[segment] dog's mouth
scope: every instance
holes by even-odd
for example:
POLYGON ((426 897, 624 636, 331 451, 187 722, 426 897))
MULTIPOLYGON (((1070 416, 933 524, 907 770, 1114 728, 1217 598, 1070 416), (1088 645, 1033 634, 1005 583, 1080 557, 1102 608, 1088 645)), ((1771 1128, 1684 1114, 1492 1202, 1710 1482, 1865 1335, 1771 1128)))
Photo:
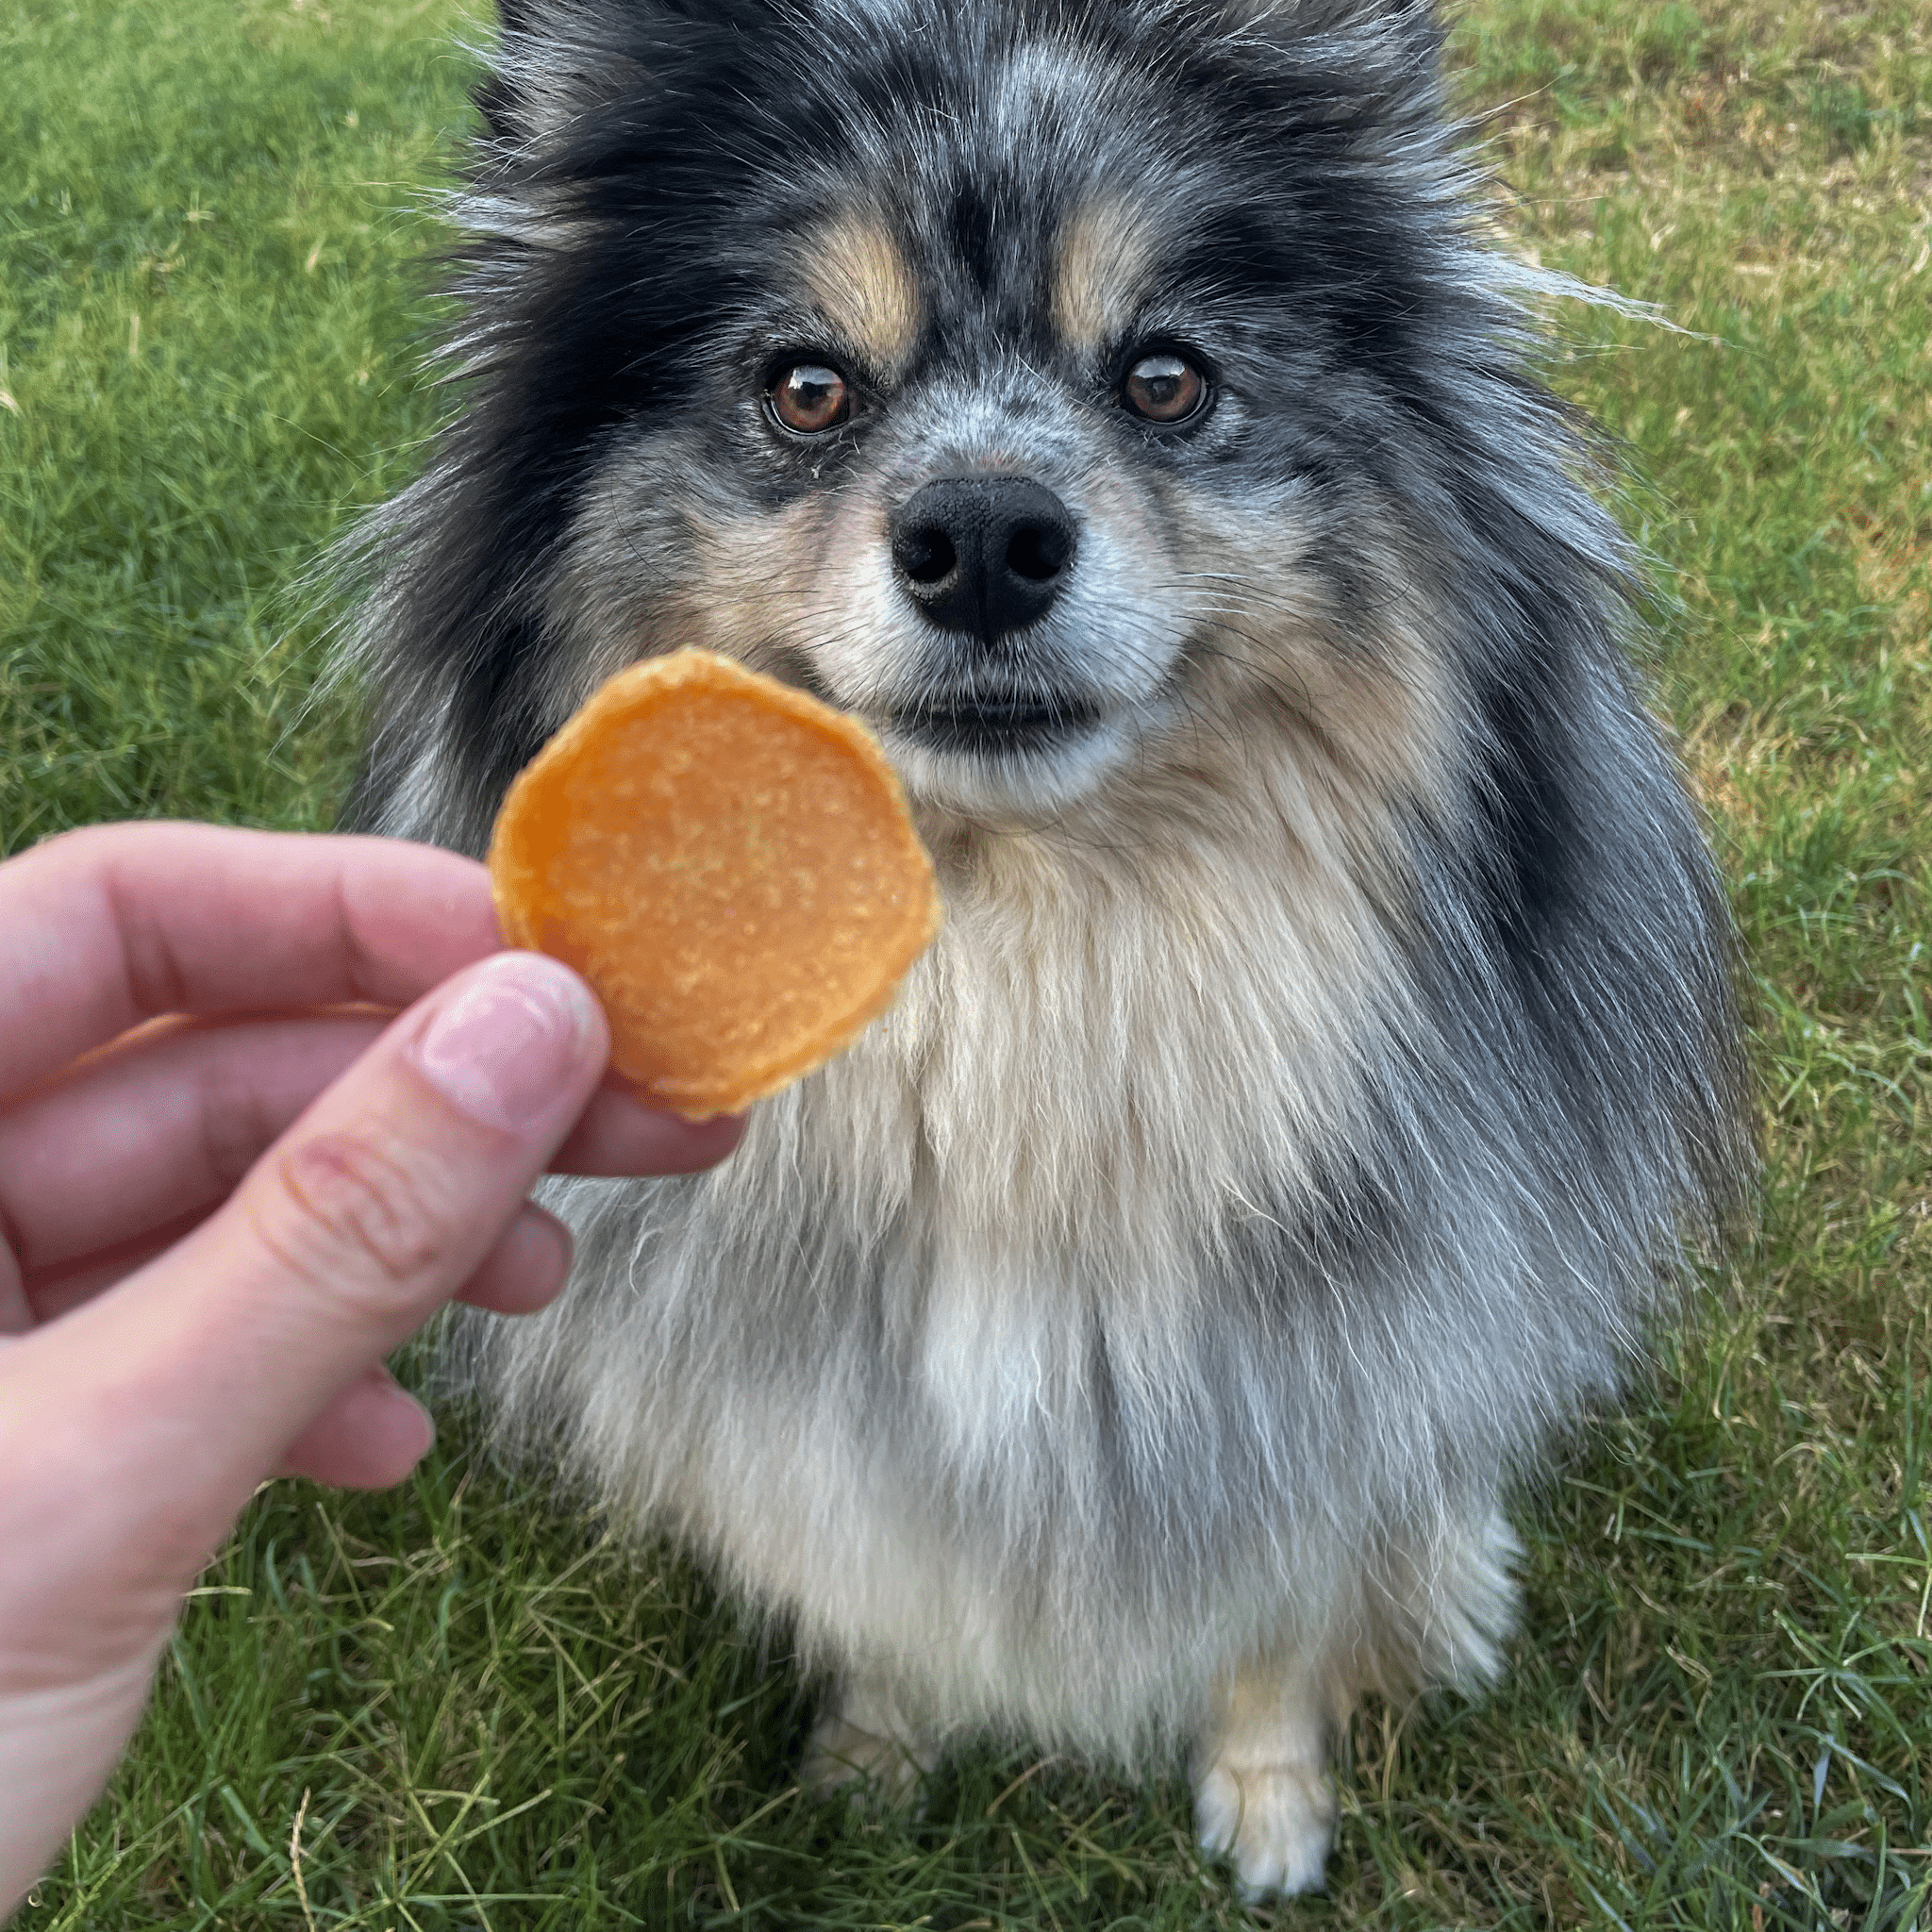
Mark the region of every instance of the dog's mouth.
POLYGON ((902 733, 927 749, 989 758, 1051 750, 1090 734, 1102 721, 1101 709, 1093 703, 1049 692, 994 698, 961 697, 902 707, 893 713, 893 724, 902 733))

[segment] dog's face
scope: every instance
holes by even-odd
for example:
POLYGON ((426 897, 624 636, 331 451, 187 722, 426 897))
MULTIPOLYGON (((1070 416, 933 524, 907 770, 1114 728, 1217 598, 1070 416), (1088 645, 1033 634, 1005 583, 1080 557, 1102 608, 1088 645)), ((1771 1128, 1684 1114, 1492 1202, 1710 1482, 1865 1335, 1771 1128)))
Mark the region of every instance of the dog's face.
POLYGON ((514 479, 552 535, 517 591, 535 607, 517 675, 541 691, 530 729, 551 728, 599 678, 645 652, 700 642, 775 672, 867 718, 926 806, 995 821, 1033 821, 1102 795, 1126 799, 1286 730, 1348 786, 1377 794, 1431 791, 1457 696, 1432 609, 1430 547, 1405 508, 1418 411, 1443 370, 1441 291, 1424 345, 1406 320, 1448 263, 1407 174, 1431 142, 1430 41, 1422 22, 1325 24, 1306 8, 1234 21, 1224 8, 939 9, 741 8, 742 21, 658 12, 512 20, 490 110, 500 158, 470 210, 515 252, 492 264, 508 313, 478 304, 477 366, 514 371, 474 416, 472 434, 528 437, 543 475, 514 479))
POLYGON ((1017 174, 976 155, 908 194, 841 186, 774 251, 774 275, 736 353, 713 371, 720 420, 731 425, 708 475, 713 500, 691 523, 696 579, 713 592, 708 638, 789 675, 872 721, 916 793, 972 811, 1050 809, 1095 785, 1181 718, 1189 645, 1201 649, 1257 567, 1256 545, 1241 541, 1239 509, 1201 478, 1240 446, 1244 406, 1230 344, 1207 304, 1184 302, 1157 268, 1160 220, 1143 194, 1094 181, 1066 208, 1019 192, 1017 174))

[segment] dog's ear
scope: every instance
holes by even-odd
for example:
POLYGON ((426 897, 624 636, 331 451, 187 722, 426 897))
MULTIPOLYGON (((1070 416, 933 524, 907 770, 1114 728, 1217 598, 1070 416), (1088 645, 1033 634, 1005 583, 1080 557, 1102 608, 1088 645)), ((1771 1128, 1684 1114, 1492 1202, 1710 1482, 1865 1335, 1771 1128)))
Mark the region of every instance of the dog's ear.
POLYGON ((1382 29, 1423 39, 1433 38, 1439 29, 1435 0, 1213 0, 1214 9, 1225 24, 1284 38, 1303 38, 1326 32, 1382 29))
POLYGON ((491 71, 474 94, 491 138, 508 147, 535 154, 560 144, 584 119, 614 101, 651 92, 655 76, 679 61, 695 39, 771 33, 777 0, 498 0, 499 37, 491 53, 491 71))
POLYGON ((1312 58, 1346 67, 1360 89, 1394 105, 1406 102, 1419 109, 1434 111, 1440 108, 1444 37, 1434 0, 1206 0, 1216 24, 1263 55, 1271 53, 1298 68, 1312 58))
POLYGON ((491 54, 491 70, 474 94, 491 140, 522 152, 541 151, 560 142, 582 116, 638 84, 644 77, 627 45, 647 8, 628 8, 593 0, 498 0, 499 34, 491 54))

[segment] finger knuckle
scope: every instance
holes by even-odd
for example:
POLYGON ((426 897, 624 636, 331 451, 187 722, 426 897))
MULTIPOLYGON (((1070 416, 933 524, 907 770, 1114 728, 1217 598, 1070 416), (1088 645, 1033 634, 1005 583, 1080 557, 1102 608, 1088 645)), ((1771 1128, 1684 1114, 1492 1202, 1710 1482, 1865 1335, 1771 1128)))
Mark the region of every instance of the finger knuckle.
POLYGON ((452 1219, 425 1176, 389 1150, 363 1135, 324 1134, 303 1140, 275 1157, 278 1191, 286 1207, 264 1232, 279 1261, 293 1274, 337 1291, 368 1288, 388 1299, 434 1271, 453 1238, 452 1219))

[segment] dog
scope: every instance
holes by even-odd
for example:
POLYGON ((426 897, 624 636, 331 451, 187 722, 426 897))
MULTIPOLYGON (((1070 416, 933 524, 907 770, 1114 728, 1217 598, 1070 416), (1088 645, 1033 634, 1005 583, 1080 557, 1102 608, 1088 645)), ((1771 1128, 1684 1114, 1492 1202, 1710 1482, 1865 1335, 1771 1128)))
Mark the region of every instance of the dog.
POLYGON ((757 1110, 733 1158, 696 1178, 551 1184, 578 1245, 573 1286, 545 1316, 462 1329, 456 1357, 505 1444, 539 1453, 620 1523, 672 1535, 789 1628, 833 1686, 806 1768, 817 1784, 909 1788, 952 1738, 990 1731, 1122 1764, 1189 1752, 1200 1837, 1251 1896, 1319 1887, 1336 1817, 1328 1748, 1361 1693, 1491 1681, 1513 1620, 1508 1489, 1624 1376, 1737 1189, 1748 1152, 1726 906, 1694 811, 1628 664, 1638 572, 1591 490, 1592 437, 1533 376, 1543 276, 1497 245, 1480 175, 1445 108, 1439 25, 1405 0, 507 0, 466 189, 450 363, 463 400, 421 479, 375 519, 352 653, 375 711, 349 824, 479 853, 508 780, 603 678, 641 657, 691 643, 727 653, 859 715, 898 766, 943 887, 947 924, 891 1009, 838 1060, 757 1110))

